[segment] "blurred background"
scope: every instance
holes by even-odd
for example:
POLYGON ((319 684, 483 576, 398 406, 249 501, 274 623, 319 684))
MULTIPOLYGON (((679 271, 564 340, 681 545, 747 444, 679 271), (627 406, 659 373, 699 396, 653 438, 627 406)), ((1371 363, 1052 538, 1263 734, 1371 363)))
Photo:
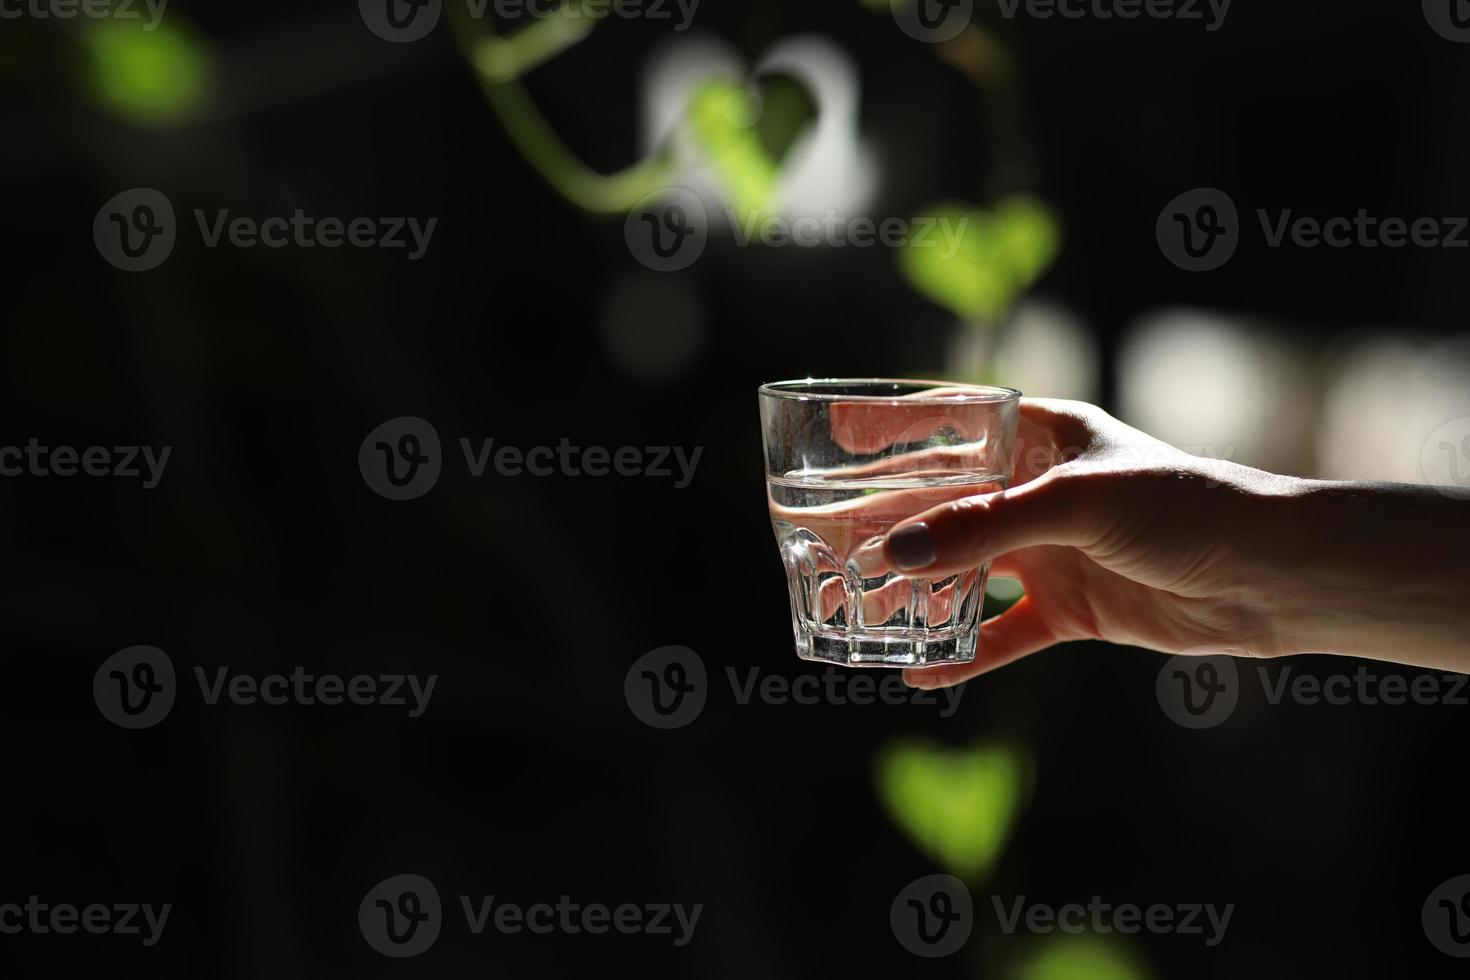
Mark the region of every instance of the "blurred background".
MULTIPOLYGON (((1469 214, 1470 133, 1461 104, 1470 57, 1419 5, 1233 4, 1223 19, 1047 17, 989 1, 924 11, 882 1, 649 3, 595 19, 586 8, 387 0, 101 8, 71 16, 29 0, 0 20, 0 192, 8 234, 0 373, 0 446, 171 446, 161 480, 22 474, 0 477, 9 787, 0 901, 173 903, 164 938, 150 949, 124 936, 0 934, 0 958, 39 970, 69 966, 135 976, 543 976, 615 967, 658 976, 926 975, 1024 980, 1451 975, 1420 919, 1426 895, 1459 873, 1461 706, 1270 704, 1252 668, 1227 722, 1198 732, 1173 723, 1154 693, 1161 656, 1099 644, 1065 645, 967 685, 958 706, 740 699, 736 679, 845 675, 794 658, 780 564, 765 510, 755 386, 781 377, 889 376, 995 381, 1035 394, 1088 399, 1181 448, 1299 475, 1463 483, 1455 457, 1425 469, 1432 434, 1470 412, 1465 249, 1271 245, 1255 213, 1442 220, 1469 214), (704 905, 692 942, 653 935, 471 935, 458 911, 460 894, 509 901, 704 905), (439 676, 422 716, 383 706, 206 704, 192 677, 224 666, 235 672, 439 676), (1004 931, 990 902, 1235 905, 1226 936, 1004 931), (471 474, 459 447, 493 445, 701 448, 693 479, 471 474), (299 210, 316 219, 436 219, 425 248, 212 245, 194 215, 290 219, 299 210), (729 218, 964 219, 955 249, 743 242, 729 218), (380 956, 358 931, 358 903, 384 877, 411 871, 435 882, 446 910, 434 948, 409 961, 380 956), (177 704, 160 724, 130 732, 110 723, 88 692, 103 659, 137 643, 165 650, 180 677, 177 704), (890 928, 890 904, 912 880, 940 872, 963 879, 976 900, 972 936, 952 956, 916 957, 890 928), (645 725, 623 696, 630 665, 666 644, 692 648, 708 671, 704 710, 675 731, 645 725), (1219 188, 1239 209, 1238 248, 1212 272, 1179 269, 1155 235, 1165 205, 1192 188, 1219 188), (388 500, 358 469, 365 436, 400 416, 428 420, 443 443, 438 483, 414 500, 388 500), (117 267, 104 243, 109 201, 138 187, 160 191, 174 211, 172 251, 141 272, 117 267), (700 203, 699 254, 665 272, 634 241, 672 187, 700 203)), ((1357 665, 1302 657, 1294 673, 1327 676, 1357 665)))

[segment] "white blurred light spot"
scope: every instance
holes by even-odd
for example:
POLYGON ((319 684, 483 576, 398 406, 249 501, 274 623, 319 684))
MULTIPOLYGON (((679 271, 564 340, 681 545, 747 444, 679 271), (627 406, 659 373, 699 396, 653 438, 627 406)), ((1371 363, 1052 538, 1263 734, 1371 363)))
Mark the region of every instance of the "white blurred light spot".
POLYGON ((1024 594, 1024 589, 1020 580, 1009 578, 991 576, 987 578, 986 591, 987 595, 997 600, 1011 602, 1018 601, 1024 594))
POLYGON ((812 129, 801 136, 790 150, 777 185, 777 200, 782 213, 790 219, 805 216, 824 217, 830 210, 845 218, 860 216, 870 204, 879 171, 874 150, 858 137, 860 86, 858 69, 850 56, 829 39, 816 35, 801 35, 783 40, 771 48, 757 67, 758 74, 784 73, 800 79, 813 95, 818 114, 812 129))
POLYGON ((1170 310, 1146 316, 1131 329, 1121 345, 1118 360, 1119 412, 1125 421, 1177 447, 1193 453, 1264 467, 1300 472, 1309 462, 1310 392, 1304 370, 1290 348, 1250 322, 1226 314, 1192 310, 1170 310))
POLYGON ((988 331, 961 324, 950 343, 945 374, 951 378, 973 380, 981 378, 1018 389, 1032 396, 1096 400, 1100 385, 1100 352, 1090 329, 1079 317, 1060 304, 1050 300, 1034 297, 1024 300, 1003 327, 999 341, 994 341, 988 331))
MULTIPOLYGON (((1330 372, 1323 404, 1318 450, 1320 476, 1333 479, 1365 479, 1415 483, 1427 483, 1423 455, 1425 440, 1448 420, 1470 415, 1470 347, 1463 343, 1431 345, 1405 338, 1400 330, 1362 338, 1348 345, 1330 372)), ((1450 483, 1447 460, 1445 474, 1428 473, 1435 482, 1450 483)))
MULTIPOLYGON (((783 72, 800 79, 812 95, 817 114, 810 129, 798 138, 781 164, 772 212, 790 219, 806 216, 825 218, 830 211, 846 221, 865 215, 879 177, 875 151, 858 136, 859 76, 854 60, 831 40, 815 35, 800 35, 777 42, 761 59, 755 74, 783 72)), ((719 182, 683 124, 690 94, 699 83, 714 77, 753 82, 753 74, 739 53, 723 39, 709 35, 686 35, 661 44, 649 55, 642 78, 643 150, 647 155, 668 142, 673 148, 678 185, 697 193, 709 209, 712 230, 723 226, 727 234, 732 230, 723 212, 730 205, 719 182)))

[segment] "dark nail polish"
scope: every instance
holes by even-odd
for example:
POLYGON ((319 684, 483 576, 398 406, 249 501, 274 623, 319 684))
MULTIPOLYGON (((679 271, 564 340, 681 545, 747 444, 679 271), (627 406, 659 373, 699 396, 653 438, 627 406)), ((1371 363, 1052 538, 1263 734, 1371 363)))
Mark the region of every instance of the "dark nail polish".
POLYGON ((904 527, 890 534, 887 539, 889 553, 900 570, 905 571, 923 568, 933 563, 938 557, 937 548, 927 525, 921 522, 904 527))

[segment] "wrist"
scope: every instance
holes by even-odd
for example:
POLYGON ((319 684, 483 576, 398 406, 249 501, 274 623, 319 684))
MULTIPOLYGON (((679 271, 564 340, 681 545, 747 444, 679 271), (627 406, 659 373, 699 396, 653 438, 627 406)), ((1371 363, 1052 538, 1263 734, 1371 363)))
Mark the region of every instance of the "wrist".
POLYGON ((1276 648, 1283 654, 1322 652, 1454 670, 1470 668, 1470 550, 1462 545, 1470 528, 1470 506, 1427 487, 1363 483, 1343 483, 1289 478, 1272 491, 1259 495, 1259 523, 1263 552, 1258 594, 1276 633, 1276 648))

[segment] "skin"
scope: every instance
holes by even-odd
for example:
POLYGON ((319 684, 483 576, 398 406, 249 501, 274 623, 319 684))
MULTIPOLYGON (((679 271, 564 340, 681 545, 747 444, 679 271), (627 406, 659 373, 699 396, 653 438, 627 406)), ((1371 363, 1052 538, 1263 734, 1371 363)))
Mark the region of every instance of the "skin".
POLYGON ((975 663, 905 671, 906 682, 925 689, 954 685, 1060 642, 1097 638, 1174 654, 1218 654, 1270 658, 1309 652, 1330 653, 1464 672, 1470 669, 1470 504, 1435 488, 1388 484, 1326 482, 1293 478, 1181 452, 1085 403, 1045 399, 1023 399, 1011 489, 956 499, 925 509, 889 530, 880 562, 907 575, 941 578, 990 560, 993 574, 1021 579, 1026 595, 1005 613, 982 623, 975 663), (912 564, 915 552, 933 559, 912 564))

